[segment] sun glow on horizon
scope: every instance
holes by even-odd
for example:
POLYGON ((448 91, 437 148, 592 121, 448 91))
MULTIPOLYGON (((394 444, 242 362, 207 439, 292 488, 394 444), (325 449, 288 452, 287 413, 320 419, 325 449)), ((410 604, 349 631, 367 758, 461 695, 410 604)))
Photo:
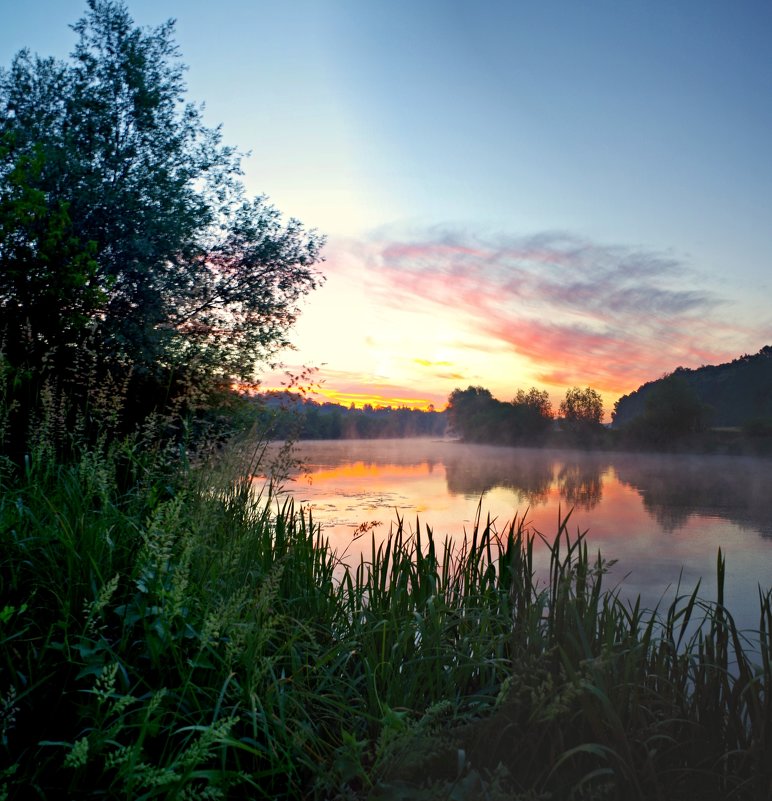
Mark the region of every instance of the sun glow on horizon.
MULTIPOLYGON (((227 13, 213 4, 130 0, 137 24, 150 26, 179 15, 177 31, 192 103, 207 102, 206 125, 223 125, 223 144, 242 150, 246 194, 266 195, 280 213, 328 236, 318 268, 327 278, 288 315, 290 348, 275 355, 299 376, 308 364, 319 369, 309 379, 295 380, 269 368, 256 384, 234 384, 238 393, 295 390, 305 397, 349 407, 445 408, 451 391, 482 386, 503 403, 532 387, 548 391, 555 414, 569 387, 593 387, 603 398, 607 422, 616 399, 678 368, 722 363, 770 344, 772 161, 765 158, 772 129, 772 94, 767 91, 771 5, 756 2, 745 14, 735 14, 729 4, 709 3, 696 26, 688 3, 653 11, 630 4, 609 16, 600 4, 563 3, 557 17, 549 4, 496 3, 449 14, 443 4, 305 4, 301 15, 289 4, 255 4, 226 0, 227 13), (256 30, 271 31, 258 49, 252 46, 256 30)), ((0 43, 6 65, 21 45, 59 58, 71 51, 70 2, 5 3, 0 43)))
POLYGON ((447 402, 446 398, 441 399, 429 394, 419 397, 409 397, 398 394, 385 392, 380 394, 375 387, 369 393, 363 385, 361 392, 345 391, 340 391, 322 386, 309 388, 302 391, 288 388, 282 385, 261 385, 258 391, 262 393, 273 392, 287 392, 299 398, 311 399, 319 403, 329 402, 350 408, 362 409, 366 406, 370 406, 376 409, 381 408, 405 408, 423 411, 435 410, 440 411, 445 408, 447 402))
MULTIPOLYGON (((724 312, 727 305, 707 283, 695 289, 691 268, 666 254, 595 242, 566 234, 472 237, 464 232, 426 230, 410 233, 381 231, 377 238, 337 240, 330 242, 325 266, 326 282, 308 301, 291 334, 297 356, 306 365, 319 365, 305 396, 354 408, 386 406, 417 409, 444 408, 453 389, 482 386, 500 401, 510 401, 519 389, 545 389, 549 394, 555 414, 569 387, 593 387, 603 397, 606 422, 618 398, 680 366, 692 368, 724 361, 764 345, 754 322, 742 326, 724 312)), ((280 374, 265 375, 265 387, 283 384, 280 374)))

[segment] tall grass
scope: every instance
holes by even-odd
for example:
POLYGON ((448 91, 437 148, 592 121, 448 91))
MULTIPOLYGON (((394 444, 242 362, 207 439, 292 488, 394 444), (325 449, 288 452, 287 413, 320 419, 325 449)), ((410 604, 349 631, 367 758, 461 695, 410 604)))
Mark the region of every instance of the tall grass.
POLYGON ((759 589, 759 628, 747 642, 723 604, 724 557, 718 555, 716 599, 707 603, 690 591, 657 612, 624 601, 603 586, 607 565, 600 555, 591 557, 583 533, 570 534, 567 517, 550 540, 547 578, 536 576, 533 533, 518 518, 501 533, 480 518, 458 548, 418 522, 411 533, 400 519, 382 542, 373 538, 370 557, 344 569, 309 516, 277 497, 255 498, 249 480, 212 468, 170 468, 170 456, 125 442, 74 449, 74 457, 59 463, 39 444, 22 471, 2 470, 0 509, 0 797, 426 799, 769 799, 772 788, 772 752, 770 696, 772 601, 769 589, 759 589))

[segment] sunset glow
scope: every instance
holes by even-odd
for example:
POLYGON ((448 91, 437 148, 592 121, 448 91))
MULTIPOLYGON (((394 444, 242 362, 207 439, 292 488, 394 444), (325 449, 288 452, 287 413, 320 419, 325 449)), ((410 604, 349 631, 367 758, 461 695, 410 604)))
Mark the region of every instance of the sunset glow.
MULTIPOLYGON (((427 411, 431 406, 440 410, 444 407, 446 399, 412 398, 401 395, 398 387, 391 393, 388 387, 383 387, 383 394, 374 394, 379 388, 373 387, 373 393, 353 392, 340 391, 312 384, 307 392, 302 393, 319 403, 332 403, 347 407, 353 407, 359 409, 369 406, 376 408, 405 408, 422 410, 427 411)), ((261 392, 281 392, 287 388, 283 385, 274 385, 266 384, 260 386, 261 392)))
MULTIPOLYGON (((223 127, 223 141, 250 152, 243 162, 247 191, 267 195, 280 211, 327 235, 323 286, 309 296, 288 336, 295 347, 276 354, 280 370, 255 365, 264 389, 281 388, 285 373, 314 368, 308 394, 324 403, 442 409, 453 389, 482 385, 503 401, 532 386, 548 390, 555 408, 569 386, 592 386, 603 395, 607 419, 617 397, 676 368, 721 363, 771 343, 772 321, 767 299, 772 291, 772 160, 763 157, 772 141, 772 95, 768 87, 770 6, 752 0, 740 14, 729 4, 627 4, 612 10, 598 3, 512 4, 492 0, 481 7, 445 2, 252 4, 228 0, 212 5, 199 0, 130 0, 131 13, 144 26, 175 18, 192 101, 205 101, 208 120, 223 127)), ((9 7, 0 27, 0 56, 7 65, 19 46, 61 57, 72 48, 71 24, 83 10, 83 0, 44 0, 9 7)))
MULTIPOLYGON (((301 316, 293 338, 306 365, 318 365, 309 393, 318 400, 338 403, 442 408, 454 388, 482 384, 504 401, 531 385, 547 389, 556 409, 569 386, 593 386, 603 395, 607 418, 617 397, 679 366, 692 367, 729 360, 763 342, 764 329, 756 320, 738 321, 731 307, 706 283, 699 284, 688 265, 657 253, 601 245, 568 237, 543 238, 538 241, 493 241, 475 245, 443 243, 331 242, 326 265, 327 282, 301 316)), ((266 376, 267 387, 280 386, 280 373, 266 376)))
POLYGON ((357 461, 334 467, 306 467, 308 474, 308 482, 318 485, 327 482, 331 482, 338 486, 344 485, 352 480, 358 482, 363 479, 367 479, 367 486, 372 489, 377 489, 379 482, 383 483, 395 480, 409 480, 413 478, 424 478, 432 471, 428 463, 405 465, 384 464, 373 462, 357 461))

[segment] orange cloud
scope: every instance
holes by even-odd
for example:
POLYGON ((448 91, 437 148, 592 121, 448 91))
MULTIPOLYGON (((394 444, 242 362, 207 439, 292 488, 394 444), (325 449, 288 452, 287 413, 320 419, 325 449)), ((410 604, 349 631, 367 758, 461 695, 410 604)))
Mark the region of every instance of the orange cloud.
POLYGON ((425 396, 419 398, 409 394, 402 394, 399 389, 382 391, 378 392, 379 387, 375 387, 369 392, 361 392, 361 386, 357 386, 360 391, 320 388, 313 393, 316 400, 325 400, 347 406, 354 405, 357 409, 369 404, 375 407, 404 407, 414 409, 426 410, 431 406, 437 406, 441 400, 425 396))
POLYGON ((312 398, 342 403, 443 408, 451 389, 471 384, 486 386, 501 398, 511 397, 515 390, 535 384, 549 389, 555 404, 569 385, 592 386, 602 392, 608 410, 618 396, 679 366, 692 367, 724 361, 744 352, 754 352, 767 341, 769 326, 746 318, 709 288, 709 280, 670 255, 599 244, 556 232, 521 238, 482 238, 448 231, 413 237, 410 241, 336 241, 328 248, 326 267, 328 282, 296 326, 298 358, 325 366, 320 369, 312 398))
MULTIPOLYGON (((428 318, 453 317, 462 340, 464 330, 485 335, 530 362, 532 374, 547 385, 590 384, 610 395, 620 395, 680 365, 693 367, 724 360, 758 347, 766 331, 760 326, 741 326, 724 319, 730 308, 706 288, 706 280, 670 256, 613 246, 605 246, 561 234, 547 234, 522 240, 467 244, 462 237, 445 234, 442 241, 376 244, 369 261, 377 266, 371 288, 381 302, 399 309, 423 310, 428 318)), ((442 378, 459 374, 444 372, 442 378)), ((430 366, 429 359, 418 362, 430 366)))

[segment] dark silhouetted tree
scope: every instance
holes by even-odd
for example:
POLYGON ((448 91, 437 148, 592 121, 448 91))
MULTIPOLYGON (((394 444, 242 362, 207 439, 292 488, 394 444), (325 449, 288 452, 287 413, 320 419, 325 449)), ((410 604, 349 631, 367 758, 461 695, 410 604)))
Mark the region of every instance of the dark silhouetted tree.
POLYGON ((527 392, 522 389, 518 390, 511 404, 510 421, 508 427, 509 436, 513 444, 534 444, 542 440, 552 426, 553 416, 551 402, 547 391, 532 387, 527 392))
POLYGON ((563 427, 568 437, 573 443, 584 447, 597 443, 602 433, 602 421, 604 413, 602 398, 596 390, 590 387, 583 388, 573 387, 567 390, 564 400, 560 404, 559 410, 563 420, 563 427))
POLYGON ((569 427, 596 427, 600 426, 604 414, 602 398, 596 390, 590 387, 583 389, 574 386, 566 391, 565 399, 559 405, 560 414, 569 427))
POLYGON ((628 424, 627 431, 638 442, 659 445, 670 445, 705 429, 710 409, 701 402, 694 387, 681 375, 673 372, 654 384, 645 399, 645 409, 643 414, 628 424))
POLYGON ((695 389, 682 376, 671 374, 656 386, 647 398, 645 416, 655 428, 663 432, 664 436, 679 436, 683 434, 695 433, 704 429, 708 410, 700 401, 695 389))
POLYGON ((497 429, 497 407, 500 403, 492 395, 488 389, 470 386, 465 390, 455 389, 448 398, 448 421, 452 431, 466 441, 480 442, 489 441, 494 436, 497 429))
POLYGON ((37 187, 44 168, 42 148, 34 148, 11 159, 13 135, 6 135, 4 144, 0 144, 0 163, 6 167, 0 189, 0 315, 3 331, 2 353, 7 363, 13 366, 17 383, 24 374, 38 372, 46 359, 54 366, 72 361, 75 349, 87 333, 91 322, 104 310, 107 294, 99 285, 94 243, 83 244, 73 233, 67 202, 62 200, 51 202, 44 191, 37 187))
POLYGON ((541 440, 552 425, 552 408, 547 392, 533 388, 527 391, 519 390, 511 403, 499 401, 486 388, 469 386, 466 390, 455 389, 448 398, 448 419, 451 429, 463 439, 472 442, 487 442, 506 445, 535 444, 541 440))
POLYGON ((79 346, 88 338, 102 370, 132 370, 135 401, 151 408, 184 387, 206 388, 254 378, 257 365, 286 344, 286 332, 297 316, 299 299, 317 285, 322 239, 293 219, 286 222, 263 198, 247 199, 240 180, 240 153, 222 144, 220 130, 204 126, 200 108, 185 101, 184 69, 173 36, 173 21, 149 30, 137 28, 122 1, 90 0, 84 17, 73 27, 79 39, 68 62, 37 58, 23 49, 0 75, 0 328, 11 369, 65 377, 79 346), (33 344, 27 351, 10 346, 23 340, 33 344))

